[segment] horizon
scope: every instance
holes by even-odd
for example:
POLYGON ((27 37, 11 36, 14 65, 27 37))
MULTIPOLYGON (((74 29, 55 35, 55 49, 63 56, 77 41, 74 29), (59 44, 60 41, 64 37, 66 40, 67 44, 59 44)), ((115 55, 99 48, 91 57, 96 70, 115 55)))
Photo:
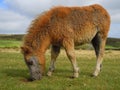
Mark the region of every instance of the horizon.
MULTIPOLYGON (((22 33, 18 34, 20 33, 12 34, 1 34, 0 32, 0 36, 5 36, 3 35, 8 36, 12 35, 10 36, 15 35, 26 35, 26 33, 22 33)), ((120 37, 110 37, 108 36, 107 38, 120 39, 120 37)))

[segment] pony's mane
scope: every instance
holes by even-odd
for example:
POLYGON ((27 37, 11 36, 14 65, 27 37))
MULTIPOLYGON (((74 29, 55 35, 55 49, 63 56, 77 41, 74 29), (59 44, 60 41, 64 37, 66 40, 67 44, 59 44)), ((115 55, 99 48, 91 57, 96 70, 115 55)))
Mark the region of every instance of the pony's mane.
POLYGON ((65 7, 59 6, 60 7, 55 7, 48 11, 44 12, 38 16, 36 16, 38 17, 34 19, 28 29, 27 33, 24 38, 24 43, 25 47, 26 45, 30 47, 32 47, 34 43, 35 41, 36 43, 35 39, 36 41, 39 35, 40 36, 44 34, 41 34, 43 30, 44 33, 46 31, 41 28, 47 27, 45 26, 48 25, 49 21, 50 23, 51 17, 55 17, 54 16, 58 18, 63 18, 69 14, 70 10, 70 8, 69 7, 65 7))

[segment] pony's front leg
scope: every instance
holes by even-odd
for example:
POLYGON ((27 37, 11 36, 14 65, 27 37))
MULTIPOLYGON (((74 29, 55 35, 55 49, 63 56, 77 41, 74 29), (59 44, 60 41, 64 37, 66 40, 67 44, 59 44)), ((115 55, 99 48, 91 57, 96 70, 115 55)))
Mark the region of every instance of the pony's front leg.
POLYGON ((72 78, 77 78, 79 75, 79 69, 77 65, 75 54, 75 51, 73 50, 67 50, 66 53, 67 51, 67 55, 70 60, 73 67, 73 73, 72 78))
POLYGON ((60 52, 60 46, 55 46, 53 45, 51 49, 51 60, 49 70, 47 74, 49 76, 51 76, 53 71, 55 70, 55 63, 56 59, 58 56, 60 52))
POLYGON ((79 75, 79 68, 78 68, 75 55, 74 44, 73 40, 65 40, 63 44, 64 47, 66 51, 68 57, 71 62, 71 63, 73 67, 73 74, 72 78, 77 78, 79 75))

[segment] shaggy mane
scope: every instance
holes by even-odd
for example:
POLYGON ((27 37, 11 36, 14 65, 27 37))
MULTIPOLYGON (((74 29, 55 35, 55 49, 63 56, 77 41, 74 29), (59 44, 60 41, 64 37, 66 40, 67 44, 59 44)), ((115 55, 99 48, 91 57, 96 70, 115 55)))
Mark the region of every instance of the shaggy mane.
POLYGON ((35 19, 34 19, 28 29, 27 34, 24 38, 24 44, 31 47, 32 46, 34 45, 32 45, 34 40, 36 39, 33 39, 37 37, 38 36, 42 36, 39 34, 41 34, 43 30, 43 33, 45 29, 45 25, 47 28, 47 26, 50 21, 52 17, 52 16, 56 16, 56 18, 62 18, 66 17, 69 13, 70 12, 70 8, 69 7, 65 7, 59 6, 60 7, 55 7, 48 11, 44 12, 41 14, 35 19))

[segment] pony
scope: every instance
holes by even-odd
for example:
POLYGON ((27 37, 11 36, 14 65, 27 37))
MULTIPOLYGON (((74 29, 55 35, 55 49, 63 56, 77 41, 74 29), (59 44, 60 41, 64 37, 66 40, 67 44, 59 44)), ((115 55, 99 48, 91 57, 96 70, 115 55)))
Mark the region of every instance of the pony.
POLYGON ((23 44, 21 47, 22 53, 24 57, 24 59, 28 67, 30 72, 30 76, 32 80, 37 80, 41 79, 44 74, 45 70, 45 53, 49 46, 51 46, 51 60, 49 69, 47 75, 51 76, 53 71, 55 70, 55 62, 60 52, 62 46, 65 50, 68 57, 71 62, 73 69, 73 73, 72 77, 76 79, 79 75, 79 70, 76 59, 74 46, 79 45, 86 43, 92 43, 93 46, 95 51, 96 57, 96 65, 95 70, 93 74, 94 76, 98 76, 99 72, 100 72, 103 59, 104 51, 105 46, 110 26, 110 17, 107 11, 101 6, 97 4, 93 5, 86 6, 80 7, 67 7, 63 6, 55 7, 43 13, 33 20, 31 24, 28 29, 27 33, 24 37, 23 44))

